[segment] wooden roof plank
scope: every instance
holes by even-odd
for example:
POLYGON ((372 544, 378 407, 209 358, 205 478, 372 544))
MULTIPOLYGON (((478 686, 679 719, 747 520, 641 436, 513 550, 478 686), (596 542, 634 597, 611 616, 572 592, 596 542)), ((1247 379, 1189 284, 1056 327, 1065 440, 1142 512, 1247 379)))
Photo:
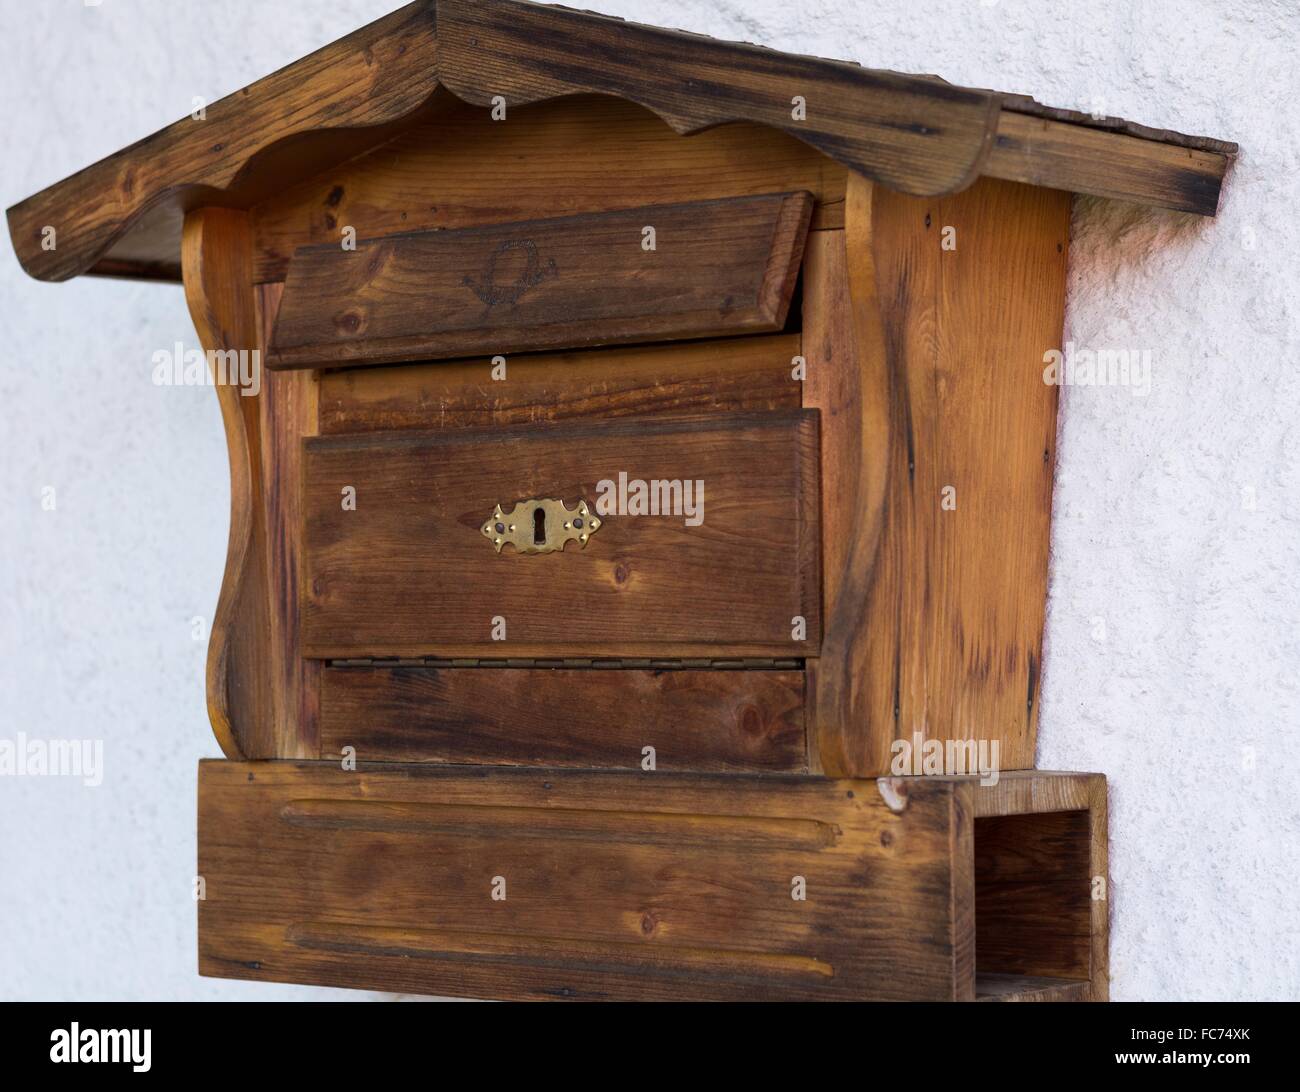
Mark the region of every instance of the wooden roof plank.
POLYGON ((186 211, 201 205, 250 206, 272 186, 288 185, 414 120, 440 85, 468 103, 488 107, 498 95, 511 107, 573 94, 604 93, 640 103, 683 134, 739 120, 780 128, 877 183, 915 195, 936 195, 960 190, 983 174, 1211 215, 1235 145, 1142 129, 1112 118, 1095 125, 1023 98, 952 85, 930 76, 912 76, 635 24, 601 15, 510 0, 418 0, 208 107, 204 120, 184 119, 9 208, 10 233, 22 267, 37 279, 59 281, 89 271, 100 275, 169 277, 179 268, 177 226, 186 211), (806 103, 806 118, 796 116, 795 99, 806 103))
POLYGON ((1002 112, 994 145, 983 171, 993 177, 1210 216, 1216 215, 1222 183, 1230 159, 1226 155, 1009 111, 1002 112))
POLYGON ((678 132, 687 133, 732 121, 757 122, 785 131, 883 185, 919 196, 952 192, 973 182, 993 137, 1000 105, 998 95, 897 73, 875 71, 844 62, 791 55, 743 43, 725 43, 699 35, 644 26, 601 15, 507 0, 490 3, 444 0, 439 4, 440 80, 457 98, 485 107, 499 94, 512 105, 579 93, 610 93, 652 109, 678 132), (803 99, 807 118, 796 119, 796 99, 803 99))
POLYGON ((353 129, 380 125, 415 111, 436 89, 436 43, 432 5, 419 0, 206 107, 204 120, 187 117, 44 190, 7 210, 15 250, 26 272, 41 280, 61 281, 87 271, 131 225, 160 203, 178 203, 183 211, 204 203, 223 204, 222 192, 233 186, 251 161, 284 139, 322 129, 353 129), (45 249, 46 227, 55 228, 53 248, 45 249))

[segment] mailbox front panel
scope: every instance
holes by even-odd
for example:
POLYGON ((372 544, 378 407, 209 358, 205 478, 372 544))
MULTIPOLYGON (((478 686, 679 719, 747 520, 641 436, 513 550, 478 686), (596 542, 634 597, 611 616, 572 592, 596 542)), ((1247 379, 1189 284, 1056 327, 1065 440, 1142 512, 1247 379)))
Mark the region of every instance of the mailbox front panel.
POLYGON ((313 657, 799 657, 816 652, 820 632, 817 412, 804 410, 711 417, 638 418, 448 432, 420 431, 315 438, 305 442, 305 583, 302 617, 304 654, 313 657))
POLYGON ((503 354, 538 349, 671 340, 780 330, 785 321, 812 212, 811 194, 796 192, 663 205, 446 231, 411 232, 358 241, 354 250, 328 244, 299 248, 291 262, 267 357, 270 367, 309 367, 503 354))
MULTIPOLYGON (((574 213, 562 217, 362 237, 354 250, 319 243, 294 250, 285 283, 263 289, 263 335, 271 368, 310 368, 317 435, 302 439, 297 618, 299 654, 319 672, 315 698, 320 755, 360 753, 369 761, 672 769, 799 772, 808 770, 805 664, 821 640, 819 412, 803 408, 797 286, 814 203, 810 192, 792 191, 574 213)), ((293 382, 286 372, 271 372, 272 385, 293 382)))

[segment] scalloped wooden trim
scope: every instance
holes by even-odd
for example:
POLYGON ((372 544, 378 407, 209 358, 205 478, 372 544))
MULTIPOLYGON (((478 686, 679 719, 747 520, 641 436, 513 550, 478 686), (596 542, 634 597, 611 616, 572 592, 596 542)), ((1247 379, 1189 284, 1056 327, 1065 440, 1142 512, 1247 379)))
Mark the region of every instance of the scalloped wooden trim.
POLYGON ((184 119, 9 208, 10 234, 23 269, 40 280, 60 281, 82 273, 167 279, 175 275, 176 226, 185 213, 206 204, 246 208, 275 189, 362 150, 361 142, 413 121, 440 85, 471 105, 486 106, 501 97, 509 107, 581 93, 607 94, 642 104, 683 134, 738 120, 767 125, 792 135, 869 180, 906 193, 927 196, 958 192, 983 174, 1214 216, 1222 180, 1237 146, 1134 126, 1116 119, 1088 123, 1017 96, 955 86, 933 77, 905 75, 636 24, 601 15, 511 0, 418 0, 208 107, 205 120, 184 119), (806 121, 792 116, 796 96, 806 101, 806 121), (1031 109, 1055 119, 1035 128, 1031 109))
POLYGON ((945 192, 973 181, 992 141, 999 109, 998 96, 927 80, 631 24, 607 17, 509 0, 419 0, 208 107, 205 120, 184 119, 16 205, 8 212, 11 234, 23 268, 37 279, 61 281, 91 269, 144 216, 164 205, 186 212, 201 205, 247 205, 240 183, 256 159, 287 140, 323 130, 348 132, 396 123, 419 111, 441 83, 464 101, 486 106, 499 94, 511 106, 584 92, 617 95, 645 105, 682 133, 732 121, 750 121, 779 127, 869 177, 916 194, 945 192), (807 100, 807 121, 794 121, 792 99, 799 94, 807 100), (55 228, 55 249, 42 249, 45 228, 55 228), (727 84, 714 82, 725 71, 727 84))
POLYGON ((476 106, 491 106, 498 95, 514 106, 582 92, 609 94, 643 105, 683 135, 733 121, 757 122, 788 133, 864 176, 907 193, 930 195, 961 189, 975 180, 996 131, 1000 96, 923 78, 865 68, 849 63, 788 54, 748 44, 722 42, 700 35, 645 26, 598 14, 507 0, 484 4, 466 0, 441 0, 438 14, 439 80, 454 95, 476 106), (802 100, 807 117, 795 119, 795 100, 802 100))

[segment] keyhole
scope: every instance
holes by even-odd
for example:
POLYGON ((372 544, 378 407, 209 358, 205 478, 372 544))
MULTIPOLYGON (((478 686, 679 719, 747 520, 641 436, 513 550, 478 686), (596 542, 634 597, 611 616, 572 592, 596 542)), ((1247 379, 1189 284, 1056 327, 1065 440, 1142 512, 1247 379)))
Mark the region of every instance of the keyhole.
POLYGON ((534 544, 538 546, 544 545, 546 541, 545 520, 545 511, 540 507, 535 509, 533 514, 534 534, 534 544))

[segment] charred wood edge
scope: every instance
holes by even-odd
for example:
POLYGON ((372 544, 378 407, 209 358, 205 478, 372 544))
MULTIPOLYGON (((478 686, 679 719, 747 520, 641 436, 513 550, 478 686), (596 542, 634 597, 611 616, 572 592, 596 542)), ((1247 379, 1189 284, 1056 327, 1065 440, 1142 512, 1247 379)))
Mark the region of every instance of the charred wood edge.
MULTIPOLYGON (((316 125, 286 133, 251 152, 232 174, 218 162, 200 168, 200 177, 159 189, 117 221, 109 220, 92 225, 85 240, 65 240, 56 252, 41 248, 40 225, 89 201, 80 191, 90 188, 96 203, 103 201, 105 189, 136 184, 136 169, 146 153, 176 152, 179 137, 195 122, 186 118, 100 161, 9 208, 8 220, 16 251, 25 270, 38 279, 60 281, 81 274, 150 280, 179 280, 179 264, 160 258, 115 258, 108 252, 150 212, 173 201, 185 212, 206 203, 244 205, 239 186, 262 157, 313 132, 356 133, 399 125, 424 110, 440 85, 435 3, 421 0, 353 33, 207 107, 227 125, 242 100, 268 94, 301 66, 304 77, 322 63, 328 50, 345 58, 349 51, 422 34, 428 37, 398 51, 405 65, 420 69, 411 85, 388 86, 392 108, 367 106, 369 120, 364 125, 316 125)), ((684 48, 716 47, 716 52, 732 54, 738 67, 775 61, 807 65, 809 77, 838 75, 853 81, 855 74, 898 84, 903 89, 922 94, 927 85, 951 95, 986 96, 989 104, 988 133, 961 187, 975 179, 997 132, 999 113, 1004 110, 1224 156, 1224 171, 1237 150, 1237 144, 1147 127, 1116 118, 1096 118, 1083 113, 1044 106, 1027 97, 959 87, 933 76, 913 76, 865 68, 856 64, 788 54, 743 43, 724 42, 694 34, 647 27, 604 16, 530 4, 503 5, 534 13, 553 13, 557 19, 578 17, 597 34, 603 25, 624 24, 630 36, 651 34, 679 38, 684 48)), ((490 89, 466 88, 448 91, 467 101, 490 93, 490 89)), ((851 134, 832 130, 820 135, 822 145, 853 139, 851 134)), ((527 97, 531 103, 576 93, 574 88, 527 97)), ((592 91, 602 80, 600 69, 583 70, 592 91)), ((872 177, 870 164, 854 162, 849 167, 872 177)), ((743 106, 725 120, 744 121, 748 116, 743 106)), ((834 146, 817 149, 838 159, 834 146)), ((681 121, 655 110, 670 123, 681 121)))

